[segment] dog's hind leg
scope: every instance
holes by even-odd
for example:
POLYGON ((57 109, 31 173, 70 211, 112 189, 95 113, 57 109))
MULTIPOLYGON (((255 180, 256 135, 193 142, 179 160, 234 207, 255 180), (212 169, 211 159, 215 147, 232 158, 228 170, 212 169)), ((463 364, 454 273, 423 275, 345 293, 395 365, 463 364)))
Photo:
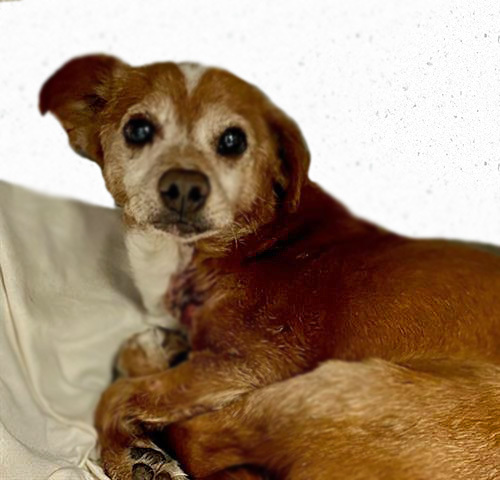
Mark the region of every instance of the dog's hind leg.
POLYGON ((277 479, 288 480, 388 480, 432 478, 442 480, 489 480, 500 476, 500 365, 426 359, 400 364, 379 360, 359 362, 329 361, 311 372, 254 391, 224 408, 169 427, 166 433, 178 459, 189 474, 196 478, 204 478, 238 465, 253 465, 266 469, 277 479))

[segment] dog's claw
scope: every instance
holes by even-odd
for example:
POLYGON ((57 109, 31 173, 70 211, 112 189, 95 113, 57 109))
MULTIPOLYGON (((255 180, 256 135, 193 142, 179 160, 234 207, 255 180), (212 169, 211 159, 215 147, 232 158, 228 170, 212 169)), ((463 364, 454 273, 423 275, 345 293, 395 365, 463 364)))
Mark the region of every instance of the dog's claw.
POLYGON ((166 460, 165 455, 161 452, 150 448, 138 447, 133 447, 131 450, 130 455, 132 459, 137 460, 141 459, 146 462, 150 465, 155 465, 162 462, 166 460))

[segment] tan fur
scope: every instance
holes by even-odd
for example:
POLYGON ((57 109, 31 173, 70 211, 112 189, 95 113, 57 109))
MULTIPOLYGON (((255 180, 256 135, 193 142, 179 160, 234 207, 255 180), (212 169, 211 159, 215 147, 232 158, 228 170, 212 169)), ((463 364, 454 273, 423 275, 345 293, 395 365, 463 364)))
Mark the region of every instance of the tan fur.
MULTIPOLYGON (((137 443, 148 442, 148 430, 163 431, 189 472, 199 478, 255 478, 261 468, 283 479, 466 479, 490 480, 499 477, 500 258, 480 250, 441 241, 419 241, 403 237, 356 218, 308 178, 309 152, 298 126, 257 89, 225 71, 213 68, 199 71, 169 63, 133 68, 111 57, 93 56, 71 61, 50 79, 41 93, 41 110, 54 112, 66 128, 74 148, 101 164, 108 188, 124 210, 125 223, 137 232, 155 228, 163 207, 156 186, 164 171, 180 166, 201 171, 208 177, 212 190, 202 211, 207 227, 197 234, 182 236, 173 224, 167 227, 171 237, 193 249, 191 264, 174 275, 165 304, 188 327, 192 351, 189 360, 175 368, 115 382, 103 395, 96 414, 104 467, 114 479, 130 479, 131 461, 126 452, 137 443), (153 143, 137 150, 125 144, 121 129, 130 116, 139 112, 155 121, 159 134, 153 143), (235 123, 246 130, 249 147, 238 159, 221 158, 214 147, 221 130, 235 123), (232 469, 249 464, 258 470, 232 469)), ((144 357, 134 375, 156 371, 144 357)))

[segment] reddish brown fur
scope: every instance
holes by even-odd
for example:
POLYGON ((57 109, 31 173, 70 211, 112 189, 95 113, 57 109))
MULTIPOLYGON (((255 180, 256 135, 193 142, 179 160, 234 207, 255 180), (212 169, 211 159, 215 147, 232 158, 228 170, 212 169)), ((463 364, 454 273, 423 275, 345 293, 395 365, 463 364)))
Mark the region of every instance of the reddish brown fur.
MULTIPOLYGON (((105 466, 115 478, 123 478, 123 450, 150 428, 157 429, 178 421, 167 432, 182 460, 196 477, 205 477, 246 462, 267 468, 280 478, 369 478, 494 478, 499 473, 498 368, 488 365, 500 362, 500 257, 472 248, 443 241, 418 241, 398 236, 358 219, 307 178, 309 155, 297 126, 252 87, 224 72, 213 70, 208 73, 185 109, 181 109, 186 119, 198 115, 203 102, 229 104, 250 122, 267 153, 256 174, 260 193, 249 209, 237 206, 235 243, 230 231, 197 242, 189 282, 206 301, 192 312, 190 338, 193 351, 188 361, 171 370, 141 378, 116 381, 104 394, 96 415, 105 466), (281 182, 287 192, 279 202, 272 193, 272 182, 281 182), (374 357, 386 360, 373 363, 345 363, 339 360, 357 361, 374 357), (465 362, 476 362, 463 372, 461 365, 465 362), (434 359, 447 357, 445 367, 434 359)), ((120 88, 110 88, 111 106, 130 102, 146 84, 160 89, 158 78, 167 78, 175 68, 167 64, 137 69, 123 77, 120 88)), ((42 91, 42 110, 53 109, 65 125, 67 102, 51 104, 50 97, 56 94, 52 88, 42 91)), ((119 172, 113 170, 106 182, 117 199, 125 201, 119 172)), ((101 121, 117 123, 124 109, 106 106, 101 121)), ((184 90, 172 80, 168 84, 169 94, 182 100, 184 90)), ((90 155, 99 156, 99 148, 93 143, 90 155)), ((109 160, 95 157, 102 164, 109 160)))

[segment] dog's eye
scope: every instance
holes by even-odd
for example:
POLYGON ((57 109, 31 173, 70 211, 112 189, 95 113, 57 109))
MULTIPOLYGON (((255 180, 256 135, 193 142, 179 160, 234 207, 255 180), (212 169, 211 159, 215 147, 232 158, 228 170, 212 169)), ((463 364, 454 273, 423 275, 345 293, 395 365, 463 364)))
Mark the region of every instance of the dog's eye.
POLYGON ((123 131, 123 134, 127 142, 134 145, 143 145, 152 141, 155 133, 155 128, 153 124, 148 120, 144 118, 131 118, 126 124, 123 131))
POLYGON ((230 127, 225 130, 219 138, 217 148, 217 154, 224 156, 233 156, 240 155, 246 150, 247 146, 247 140, 245 132, 241 128, 237 127, 230 127))

